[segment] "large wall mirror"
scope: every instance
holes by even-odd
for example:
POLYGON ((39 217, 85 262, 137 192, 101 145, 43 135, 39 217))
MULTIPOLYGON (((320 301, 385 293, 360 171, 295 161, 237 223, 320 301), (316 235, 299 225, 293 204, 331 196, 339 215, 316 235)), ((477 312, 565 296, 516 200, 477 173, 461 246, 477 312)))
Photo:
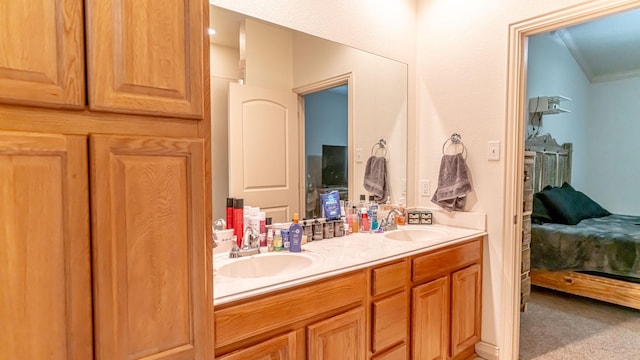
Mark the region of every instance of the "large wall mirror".
MULTIPOLYGON (((371 195, 364 187, 365 172, 370 156, 385 157, 387 170, 385 182, 389 200, 393 203, 405 203, 407 164, 407 99, 408 73, 406 64, 354 48, 286 28, 212 5, 210 9, 210 23, 215 32, 211 37, 212 153, 213 219, 224 217, 226 196, 245 198, 245 205, 259 206, 277 221, 289 220, 295 211, 305 217, 320 216, 318 196, 329 191, 338 190, 342 199, 358 202, 360 195, 371 195)), ((373 172, 368 178, 380 181, 373 172)))

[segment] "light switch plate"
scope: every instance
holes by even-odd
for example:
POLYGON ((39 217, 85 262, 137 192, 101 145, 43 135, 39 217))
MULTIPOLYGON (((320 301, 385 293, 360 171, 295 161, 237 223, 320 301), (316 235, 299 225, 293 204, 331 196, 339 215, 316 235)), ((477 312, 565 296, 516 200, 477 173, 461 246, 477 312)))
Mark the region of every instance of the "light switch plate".
POLYGON ((497 161, 501 160, 500 159, 500 141, 489 141, 488 144, 488 155, 487 153, 488 160, 497 161))
POLYGON ((363 163, 362 152, 363 149, 361 148, 356 148, 355 155, 356 159, 356 163, 363 163))

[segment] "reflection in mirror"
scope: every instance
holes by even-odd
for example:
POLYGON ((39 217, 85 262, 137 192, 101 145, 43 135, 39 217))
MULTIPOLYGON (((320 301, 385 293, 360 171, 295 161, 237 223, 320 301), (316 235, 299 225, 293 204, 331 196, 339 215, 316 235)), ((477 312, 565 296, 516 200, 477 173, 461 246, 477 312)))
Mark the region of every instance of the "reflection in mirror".
POLYGON ((295 211, 303 216, 316 215, 318 207, 308 204, 306 193, 310 190, 320 193, 331 187, 341 189, 341 195, 355 202, 361 194, 368 195, 363 185, 366 165, 373 146, 382 138, 387 142, 386 166, 388 195, 393 203, 404 203, 406 175, 407 105, 407 65, 396 61, 313 36, 268 23, 217 7, 212 6, 210 24, 217 31, 211 38, 212 154, 213 219, 224 216, 224 200, 228 196, 245 198, 245 205, 259 206, 278 221, 290 220, 295 211), (340 130, 334 124, 334 115, 325 115, 312 125, 304 109, 311 105, 313 94, 346 84, 346 118, 340 130), (234 87, 295 95, 298 104, 295 109, 283 107, 260 96, 261 102, 247 101, 235 106, 233 94, 230 101, 229 89, 234 87), (322 144, 345 147, 347 154, 346 171, 323 184, 322 163, 322 144), (253 109, 256 117, 274 125, 258 131, 256 122, 233 114, 245 114, 253 109), (249 170, 236 176, 236 168, 247 168, 242 155, 252 154, 268 160, 254 161, 249 170), (296 190, 274 198, 267 196, 286 188, 296 190), (254 130, 246 134, 237 128, 254 130), (332 136, 320 139, 321 132, 332 136), (274 135, 266 136, 265 131, 273 131, 274 135), (315 144, 313 151, 308 148, 308 144, 315 144), (319 131, 308 129, 319 125, 319 131), (290 122, 297 122, 294 127, 288 127, 290 122), (295 180, 287 176, 295 172, 295 180), (339 183, 346 175, 347 183, 339 183), (280 141, 271 141, 272 136, 280 141))

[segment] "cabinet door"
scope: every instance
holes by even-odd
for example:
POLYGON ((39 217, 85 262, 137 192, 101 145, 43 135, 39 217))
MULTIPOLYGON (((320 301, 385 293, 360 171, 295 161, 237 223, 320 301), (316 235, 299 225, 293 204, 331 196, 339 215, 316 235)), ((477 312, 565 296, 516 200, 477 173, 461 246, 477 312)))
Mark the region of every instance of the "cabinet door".
POLYGON ((79 136, 48 135, 44 134, 0 132, 0 238, 0 340, 0 359, 27 359, 76 360, 92 358, 92 331, 88 183, 86 137, 79 136))
POLYGON ((296 332, 291 332, 287 334, 264 342, 260 344, 220 357, 219 360, 296 360, 296 332))
POLYGON ((87 0, 87 53, 89 106, 92 110, 183 117, 202 118, 203 112, 204 75, 203 70, 204 55, 203 51, 208 22, 204 15, 208 5, 207 1, 173 0, 87 0))
POLYGON ((412 359, 419 360, 426 360, 447 359, 448 354, 449 320, 449 276, 444 276, 423 285, 417 286, 412 290, 412 359))
POLYGON ((451 317, 451 356, 454 357, 466 350, 472 352, 474 346, 480 339, 481 279, 480 267, 477 263, 452 274, 451 317))
POLYGON ((207 321, 212 318, 212 300, 206 288, 212 285, 211 264, 206 264, 205 212, 204 205, 204 149, 202 140, 98 135, 92 135, 90 139, 90 156, 94 283, 94 300, 96 335, 96 358, 104 360, 123 359, 209 359, 206 353, 213 348, 213 337, 207 330, 207 321))
POLYGON ((84 73, 83 2, 79 0, 12 0, 0 2, 0 102, 42 106, 78 108, 84 106, 84 73))
POLYGON ((310 360, 337 359, 346 360, 365 360, 365 310, 361 307, 308 326, 308 354, 307 358, 310 360))

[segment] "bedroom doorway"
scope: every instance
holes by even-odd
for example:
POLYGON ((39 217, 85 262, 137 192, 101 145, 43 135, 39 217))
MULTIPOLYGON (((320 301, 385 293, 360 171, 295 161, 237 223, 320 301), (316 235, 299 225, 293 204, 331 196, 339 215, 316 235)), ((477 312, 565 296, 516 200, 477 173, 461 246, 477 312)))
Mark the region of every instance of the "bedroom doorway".
POLYGON ((507 309, 506 324, 512 324, 514 332, 506 331, 502 343, 506 345, 501 351, 500 358, 511 359, 519 359, 520 335, 520 282, 521 252, 520 245, 523 215, 522 208, 522 176, 524 165, 524 150, 525 130, 528 125, 528 108, 526 86, 527 64, 527 46, 529 37, 578 24, 640 7, 640 0, 619 1, 615 3, 601 0, 564 9, 511 25, 509 31, 508 84, 506 128, 506 147, 505 158, 507 174, 512 174, 506 177, 505 188, 504 234, 507 239, 504 249, 504 272, 512 275, 504 284, 503 303, 507 309))

